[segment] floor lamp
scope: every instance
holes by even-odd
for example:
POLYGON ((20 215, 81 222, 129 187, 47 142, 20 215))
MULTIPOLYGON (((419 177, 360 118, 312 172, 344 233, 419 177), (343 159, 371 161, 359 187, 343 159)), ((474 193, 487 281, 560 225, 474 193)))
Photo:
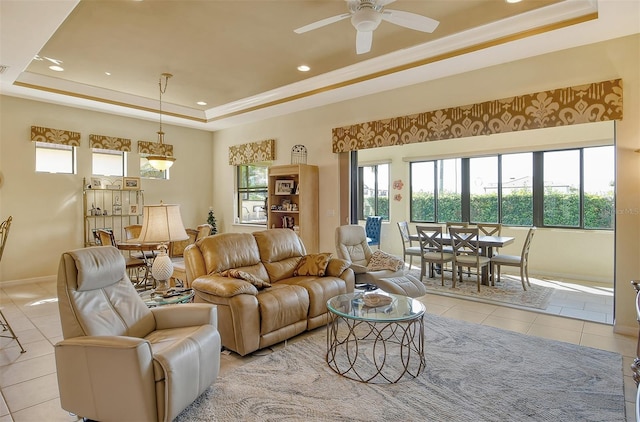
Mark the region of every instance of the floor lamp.
POLYGON ((173 272, 173 265, 171 260, 167 253, 168 243, 175 241, 185 240, 189 238, 183 225, 179 205, 173 205, 165 204, 161 203, 157 205, 145 205, 143 208, 143 222, 141 231, 138 240, 141 243, 158 243, 159 254, 154 258, 151 271, 153 277, 156 281, 155 292, 161 294, 166 293, 169 289, 169 280, 173 272))

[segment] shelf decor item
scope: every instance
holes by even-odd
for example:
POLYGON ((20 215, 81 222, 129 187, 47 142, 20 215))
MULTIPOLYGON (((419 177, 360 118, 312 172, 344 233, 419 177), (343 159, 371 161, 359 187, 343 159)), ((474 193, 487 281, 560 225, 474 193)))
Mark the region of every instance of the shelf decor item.
POLYGON ((303 145, 297 144, 292 147, 291 154, 291 164, 306 164, 307 162, 307 150, 305 146, 303 145))
POLYGON ((140 189, 140 178, 138 177, 124 177, 123 180, 123 187, 121 187, 125 190, 136 190, 140 189))
POLYGON ((275 185, 275 194, 278 195, 290 195, 292 192, 294 185, 294 180, 276 180, 275 185))

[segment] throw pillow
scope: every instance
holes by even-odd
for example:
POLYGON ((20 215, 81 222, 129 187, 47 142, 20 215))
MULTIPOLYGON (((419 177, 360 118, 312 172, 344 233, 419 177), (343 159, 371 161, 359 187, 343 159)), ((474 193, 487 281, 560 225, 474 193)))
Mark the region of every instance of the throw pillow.
POLYGON ((332 255, 331 253, 321 253, 317 254, 310 254, 303 256, 294 270, 294 276, 324 276, 326 272, 326 269, 332 255))
POLYGON ((405 264, 403 260, 395 256, 380 250, 375 250, 372 255, 366 268, 370 271, 389 270, 394 271, 398 271, 404 268, 404 264, 405 264))
POLYGON ((270 283, 266 282, 250 273, 243 271, 235 269, 229 269, 219 273, 220 276, 226 277, 230 277, 244 280, 249 282, 259 289, 268 287, 272 287, 270 283))
POLYGON ((350 262, 342 259, 334 259, 336 258, 330 260, 327 266, 326 271, 326 275, 330 276, 339 277, 346 269, 350 267, 350 262))

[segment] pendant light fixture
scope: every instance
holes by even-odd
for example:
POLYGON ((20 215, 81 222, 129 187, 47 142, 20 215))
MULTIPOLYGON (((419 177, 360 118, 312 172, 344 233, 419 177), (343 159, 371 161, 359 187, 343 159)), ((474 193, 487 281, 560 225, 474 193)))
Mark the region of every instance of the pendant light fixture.
POLYGON ((174 157, 166 155, 166 151, 164 145, 164 133, 162 129, 162 96, 166 91, 168 81, 173 75, 169 73, 162 73, 162 74, 159 80, 159 121, 158 142, 160 145, 158 149, 164 155, 152 155, 147 157, 149 164, 155 169, 164 171, 170 168, 176 160, 174 157), (164 80, 164 89, 163 86, 163 78, 164 80))

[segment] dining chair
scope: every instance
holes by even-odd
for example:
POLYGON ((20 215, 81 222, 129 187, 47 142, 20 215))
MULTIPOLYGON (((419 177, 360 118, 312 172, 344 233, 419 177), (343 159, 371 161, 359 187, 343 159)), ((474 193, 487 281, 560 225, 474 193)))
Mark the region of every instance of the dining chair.
POLYGON ((491 261, 488 257, 482 256, 479 244, 479 230, 477 227, 471 228, 459 228, 451 227, 449 230, 453 247, 453 288, 456 284, 458 271, 462 282, 462 267, 475 268, 476 270, 477 285, 478 291, 480 291, 481 277, 480 273, 483 267, 489 268, 491 261))
POLYGON ((500 272, 501 266, 511 266, 520 268, 520 276, 522 285, 524 290, 527 291, 527 285, 530 286, 528 270, 529 254, 532 239, 536 231, 536 227, 531 227, 528 232, 523 245, 522 251, 520 256, 496 254, 491 259, 493 282, 495 285, 496 275, 497 273, 497 280, 500 281, 500 272))
POLYGON ((421 256, 421 251, 420 246, 413 246, 410 236, 408 223, 406 221, 402 221, 397 223, 401 237, 402 241, 403 251, 403 259, 406 263, 409 256, 409 267, 411 270, 412 264, 412 260, 414 256, 419 257, 421 256))
MULTIPOLYGON (((142 225, 140 224, 135 224, 124 227, 125 235, 125 240, 130 241, 136 239, 140 236, 142 225)), ((141 251, 131 252, 130 250, 130 256, 134 258, 144 259, 151 260, 155 257, 155 251, 141 251)))
MULTIPOLYGON (((0 326, 3 332, 5 331, 9 331, 10 335, 0 335, 0 337, 8 338, 12 339, 16 341, 21 350, 21 353, 25 353, 26 351, 23 347, 4 314, 0 307, 0 326)), ((8 236, 9 231, 12 221, 12 216, 10 216, 0 224, 0 260, 1 260, 8 236)))
POLYGON ((430 226, 416 226, 419 239, 421 255, 421 266, 420 281, 425 276, 426 270, 426 265, 428 262, 430 268, 429 277, 434 278, 435 276, 434 265, 440 265, 441 284, 444 286, 444 272, 442 268, 446 262, 453 262, 454 257, 453 253, 445 251, 443 245, 442 230, 442 226, 438 225, 430 226))
POLYGON ((378 246, 378 250, 380 248, 381 226, 382 222, 382 216, 369 216, 366 218, 365 229, 366 234, 368 246, 378 246))
MULTIPOLYGON (((502 224, 498 223, 477 223, 476 226, 479 230, 479 235, 484 236, 500 236, 501 234, 502 224)), ((498 254, 498 249, 492 249, 491 254, 494 255, 498 254)))
MULTIPOLYGON (((127 256, 125 259, 126 268, 131 279, 138 286, 147 287, 147 282, 149 278, 151 262, 144 257, 127 256)), ((117 243, 113 234, 112 231, 103 229, 97 229, 96 233, 102 246, 112 246, 117 247, 117 243)))

